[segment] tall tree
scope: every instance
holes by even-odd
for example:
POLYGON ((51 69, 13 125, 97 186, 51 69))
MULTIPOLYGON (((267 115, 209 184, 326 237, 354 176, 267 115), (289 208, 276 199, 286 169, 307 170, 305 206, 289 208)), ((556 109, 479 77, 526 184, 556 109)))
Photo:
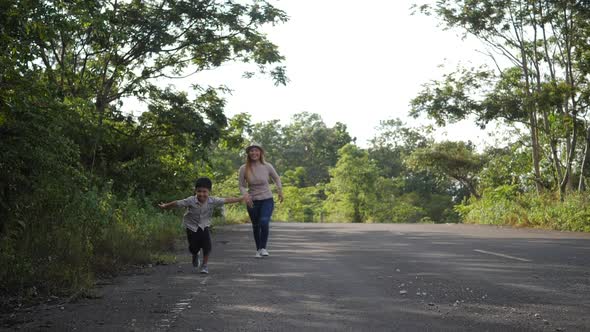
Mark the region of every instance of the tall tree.
POLYGON ((477 198, 481 197, 478 187, 478 174, 482 169, 485 164, 485 160, 482 155, 475 152, 475 146, 471 143, 444 141, 446 142, 436 143, 429 147, 415 150, 407 160, 408 166, 416 170, 423 170, 447 176, 466 188, 471 194, 477 198))
POLYGON ((328 169, 335 165, 338 158, 338 149, 352 141, 344 124, 337 123, 331 128, 326 125, 319 114, 303 112, 294 115, 289 125, 285 126, 283 131, 285 140, 285 152, 284 157, 289 165, 305 167, 306 171, 306 185, 314 185, 321 182, 326 183, 329 179, 328 169))
POLYGON ((430 135, 433 129, 429 127, 413 128, 406 126, 400 119, 392 119, 386 121, 382 121, 368 149, 370 159, 374 161, 380 173, 380 178, 377 182, 378 189, 376 190, 377 200, 373 214, 374 220, 393 222, 415 222, 427 217, 434 221, 441 222, 455 221, 448 211, 452 211, 453 202, 461 202, 464 194, 461 190, 443 175, 419 169, 413 169, 407 165, 406 161, 414 151, 430 147, 434 142, 430 135))
POLYGON ((278 168, 284 171, 302 167, 306 170, 303 186, 311 186, 329 181, 329 168, 335 166, 338 159, 338 149, 352 141, 345 125, 337 122, 333 127, 328 127, 319 114, 303 112, 294 115, 288 125, 281 125, 278 119, 254 125, 251 136, 253 140, 257 141, 267 148, 269 154, 278 168))
MULTIPOLYGON (((184 77, 192 73, 217 67, 229 61, 251 62, 270 74, 278 85, 287 82, 283 66, 269 67, 283 59, 278 50, 259 29, 262 25, 283 22, 288 18, 284 12, 263 1, 254 1, 250 4, 241 1, 183 0, 116 1, 102 0, 72 2, 36 0, 18 4, 25 20, 21 23, 28 36, 23 40, 31 42, 31 55, 30 65, 43 69, 50 84, 64 101, 75 103, 77 108, 96 127, 91 139, 84 137, 79 144, 91 144, 87 162, 91 170, 96 167, 106 129, 113 130, 112 125, 105 129, 105 122, 120 118, 120 104, 123 98, 131 96, 144 100, 163 100, 174 103, 173 99, 182 99, 185 92, 161 91, 155 83, 159 79, 184 77)), ((181 109, 177 112, 201 112, 218 123, 225 123, 225 118, 219 111, 219 103, 207 104, 215 90, 197 88, 199 107, 191 109, 181 109)), ((198 141, 202 137, 193 137, 198 141)))
POLYGON ((339 158, 335 167, 330 170, 331 180, 328 185, 327 204, 328 209, 339 214, 353 222, 361 222, 365 221, 370 217, 372 206, 375 201, 375 186, 378 176, 378 170, 372 161, 369 160, 368 153, 364 151, 352 144, 347 144, 338 151, 339 158))
POLYGON ((427 136, 430 128, 422 128, 422 131, 408 127, 399 119, 391 119, 389 120, 381 121, 379 126, 376 129, 376 134, 370 141, 370 145, 368 150, 370 158, 375 161, 378 167, 381 171, 381 176, 388 178, 393 178, 398 177, 403 174, 404 170, 403 160, 414 150, 417 148, 426 146, 432 142, 427 136))
MULTIPOLYGON (((550 175, 542 173, 541 163, 544 157, 549 160, 557 181, 556 187, 562 195, 573 188, 573 166, 578 164, 580 156, 579 141, 580 132, 584 132, 587 101, 588 76, 586 67, 587 53, 590 47, 586 41, 590 32, 587 21, 590 9, 584 2, 536 0, 470 1, 458 1, 442 0, 433 5, 426 5, 419 8, 426 13, 433 13, 442 20, 446 28, 460 28, 468 35, 478 38, 489 47, 488 53, 495 62, 502 80, 509 76, 508 70, 518 74, 517 79, 508 88, 513 94, 509 101, 518 101, 512 111, 526 116, 526 124, 529 129, 533 171, 535 175, 537 190, 542 190, 544 179, 550 175), (504 67, 498 56, 512 64, 504 67)), ((455 81, 444 85, 445 89, 440 85, 415 100, 415 111, 432 106, 439 109, 447 109, 449 114, 462 115, 492 108, 497 110, 508 105, 497 107, 498 103, 488 98, 488 104, 480 103, 477 97, 482 95, 481 90, 475 95, 475 104, 463 103, 474 99, 466 99, 465 89, 455 81), (430 99, 444 102, 428 105, 424 96, 429 95, 446 95, 447 97, 430 99), (448 88, 455 88, 450 94, 448 88)))

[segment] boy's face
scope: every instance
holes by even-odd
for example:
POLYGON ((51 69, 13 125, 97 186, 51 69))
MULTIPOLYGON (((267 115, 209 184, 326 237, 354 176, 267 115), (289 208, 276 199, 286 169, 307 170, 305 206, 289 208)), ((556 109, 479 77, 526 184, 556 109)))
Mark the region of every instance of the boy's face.
POLYGON ((198 201, 202 203, 206 202, 209 196, 209 189, 204 187, 199 187, 197 188, 196 189, 196 194, 198 201))

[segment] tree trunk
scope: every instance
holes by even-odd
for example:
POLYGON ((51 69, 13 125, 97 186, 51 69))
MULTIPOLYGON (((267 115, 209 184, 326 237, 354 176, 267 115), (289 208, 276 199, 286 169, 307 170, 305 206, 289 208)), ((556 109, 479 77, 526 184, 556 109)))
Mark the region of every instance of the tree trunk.
MULTIPOLYGON (((572 128, 567 130, 566 141, 567 152, 564 178, 560 186, 560 192, 563 198, 566 193, 573 190, 573 178, 572 173, 574 160, 576 156, 576 146, 578 133, 577 120, 577 100, 574 92, 570 92, 565 105, 566 115, 572 119, 571 124, 572 128), (569 101, 571 100, 571 113, 569 112, 570 106, 569 101)), ((570 86, 572 91, 576 91, 576 86, 573 69, 571 33, 565 33, 565 46, 565 77, 566 83, 570 86)), ((573 20, 570 13, 569 18, 568 16, 567 6, 564 12, 566 19, 567 31, 573 31, 573 20)))
MULTIPOLYGON (((543 125, 542 129, 548 137, 551 152, 552 164, 557 175, 556 183, 560 183, 564 179, 558 149, 558 141, 554 136, 551 129, 549 113, 545 107, 536 103, 535 105, 536 109, 541 109, 541 113, 543 121, 543 125)), ((531 14, 533 19, 532 21, 534 36, 533 40, 538 40, 538 29, 542 31, 544 50, 551 78, 554 83, 556 82, 556 77, 547 47, 547 41, 544 24, 539 22, 536 15, 538 14, 540 20, 543 21, 543 15, 542 6, 537 7, 537 3, 533 0, 531 3, 533 9, 531 14)), ((542 85, 542 80, 540 52, 532 52, 532 62, 534 69, 535 79, 536 81, 535 90, 540 96, 542 85)), ((560 114, 563 114, 563 109, 559 105, 558 110, 560 114)))
POLYGON ((532 149, 532 156, 533 166, 535 178, 535 185, 538 194, 543 190, 543 186, 541 181, 540 164, 540 160, 539 145, 536 112, 535 108, 530 106, 530 85, 528 75, 528 71, 525 63, 524 70, 526 79, 525 80, 525 86, 527 98, 526 105, 527 110, 529 114, 529 119, 531 139, 532 149))
POLYGON ((537 123, 538 125, 537 114, 537 110, 535 106, 532 102, 532 95, 530 77, 530 73, 526 48, 523 36, 524 32, 521 24, 514 21, 512 21, 513 27, 520 51, 520 57, 525 83, 525 97, 526 99, 524 105, 525 110, 529 115, 529 121, 531 137, 532 155, 533 169, 535 177, 535 184, 537 193, 540 193, 543 189, 540 170, 540 158, 538 132, 537 123))
POLYGON ((98 151, 100 147, 102 136, 102 130, 106 105, 103 103, 101 98, 98 98, 96 104, 96 111, 98 115, 98 123, 94 140, 92 156, 92 160, 90 170, 90 176, 92 177, 94 170, 96 162, 97 156, 98 151))
POLYGON ((587 127, 585 145, 585 150, 584 154, 583 159, 580 166, 580 176, 579 180, 578 189, 580 191, 585 191, 586 189, 585 177, 590 163, 590 127, 587 127))

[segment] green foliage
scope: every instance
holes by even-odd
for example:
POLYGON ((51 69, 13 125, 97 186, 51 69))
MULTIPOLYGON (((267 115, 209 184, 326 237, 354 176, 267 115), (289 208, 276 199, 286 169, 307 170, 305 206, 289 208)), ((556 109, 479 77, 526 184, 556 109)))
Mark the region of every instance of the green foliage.
MULTIPOLYGON (((387 190, 378 190, 378 195, 380 196, 371 214, 371 222, 390 223, 415 223, 419 221, 427 215, 425 210, 421 207, 420 197, 416 193, 398 194, 397 196, 391 195, 388 197, 384 197, 384 193, 388 192, 387 190)), ((383 182, 376 188, 383 189, 383 182)), ((380 182, 387 181, 387 180, 381 178, 380 182)))
MULTIPOLYGON (((0 186, 0 295, 13 294, 66 293, 92 286, 96 274, 110 274, 127 265, 174 261, 170 251, 180 233, 181 211, 159 213, 153 204, 191 195, 195 178, 209 175, 214 181, 213 196, 239 197, 236 171, 244 161, 244 143, 249 140, 260 142, 283 179, 285 202, 276 205, 274 220, 313 222, 376 222, 405 223, 457 222, 460 216, 466 222, 539 227, 566 230, 590 231, 587 192, 572 192, 574 179, 583 190, 589 173, 587 148, 590 143, 586 107, 590 103, 589 71, 590 10, 579 3, 560 1, 439 1, 422 9, 436 13, 448 27, 461 27, 500 50, 514 65, 494 72, 486 69, 461 69, 427 85, 412 102, 412 116, 426 114, 441 125, 474 116, 481 127, 496 119, 511 125, 523 123, 529 133, 520 135, 516 144, 477 152, 471 142, 433 142, 430 128, 409 128, 399 120, 383 121, 368 150, 358 148, 341 122, 329 128, 317 113, 297 113, 285 126, 277 120, 252 124, 248 114, 239 114, 228 120, 224 113, 226 87, 194 87, 193 91, 180 91, 159 85, 161 79, 215 68, 231 61, 247 62, 282 85, 287 82, 280 52, 260 30, 263 25, 284 22, 287 14, 263 1, 236 1, 189 3, 180 1, 82 2, 18 2, 11 0, 0 3, 0 186), (124 108, 125 97, 135 97, 147 106, 147 111, 124 108), (530 193, 537 187, 560 188, 561 196, 530 193)), ((214 224, 249 222, 244 204, 231 204, 216 212, 214 224)))
POLYGON ((282 183, 287 186, 292 186, 302 188, 300 187, 304 187, 306 175, 306 171, 305 168, 301 167, 295 167, 295 169, 290 169, 284 172, 284 174, 282 178, 282 183))
POLYGON ((475 152, 475 147, 472 143, 444 141, 440 143, 435 143, 428 147, 415 150, 406 162, 411 169, 419 171, 427 171, 446 176, 464 186, 474 196, 479 197, 477 179, 477 174, 482 168, 486 161, 483 156, 475 152))
POLYGON ((228 121, 223 113, 227 89, 195 86, 193 93, 161 87, 161 78, 179 77, 198 71, 213 69, 227 62, 249 62, 254 69, 271 76, 278 85, 287 81, 279 49, 260 31, 263 25, 287 21, 286 14, 268 3, 235 1, 191 3, 176 1, 87 2, 19 1, 8 0, 0 4, 0 169, 0 266, 0 285, 2 294, 65 293, 91 285, 95 274, 112 274, 124 265, 171 260, 169 252, 179 232, 180 215, 158 213, 151 202, 184 196, 197 176, 225 177, 234 165, 221 160, 223 155, 212 155, 217 164, 212 162, 209 154, 216 144, 228 150, 241 146, 250 125, 248 116, 237 116, 228 121), (147 105, 147 111, 122 108, 125 97, 133 97, 147 105), (131 115, 143 111, 138 118, 131 115))
POLYGON ((399 203, 394 206, 391 210, 390 214, 391 222, 398 223, 416 223, 422 220, 426 215, 425 211, 421 207, 417 206, 413 203, 406 202, 405 199, 407 198, 402 198, 399 203))
POLYGON ((330 170, 331 180, 327 187, 327 198, 326 207, 331 215, 330 219, 345 218, 338 221, 343 221, 362 222, 368 220, 375 201, 376 196, 374 191, 375 183, 378 177, 378 171, 374 163, 369 160, 367 152, 360 149, 354 145, 348 144, 341 148, 338 153, 340 157, 335 167, 330 170))
POLYGON ((93 267, 95 272, 104 273, 115 273, 118 267, 130 264, 142 264, 149 263, 153 254, 163 251, 170 251, 174 249, 174 241, 178 237, 180 226, 180 218, 158 213, 154 207, 145 206, 135 199, 130 197, 119 202, 111 193, 102 193, 102 204, 99 208, 105 218, 102 222, 105 226, 103 230, 98 232, 99 236, 92 238, 92 245, 94 249, 95 263, 93 267))
POLYGON ((272 164, 279 170, 295 169, 302 166, 305 170, 302 186, 314 186, 320 183, 327 183, 329 179, 329 169, 335 166, 338 159, 338 150, 352 141, 344 124, 337 123, 331 128, 324 123, 320 115, 305 112, 294 115, 289 125, 283 126, 276 120, 254 125, 251 135, 253 140, 261 144, 266 150, 270 161, 276 161, 272 164))
MULTIPOLYGON (((238 169, 236 167, 231 175, 223 180, 218 180, 214 182, 213 187, 212 195, 219 197, 240 197, 241 195, 238 183, 238 169)), ((246 205, 242 203, 238 203, 234 204, 230 204, 224 205, 223 212, 223 217, 216 220, 216 224, 225 224, 244 223, 249 222, 249 217, 247 211, 246 205)))
POLYGON ((521 227, 533 227, 566 231, 590 231, 590 211, 588 203, 590 198, 587 193, 583 193, 568 195, 564 201, 552 194, 540 195, 529 193, 521 193, 516 186, 505 185, 485 191, 481 199, 472 199, 456 207, 466 223, 472 223, 502 225, 509 225, 521 227))
POLYGON ((465 194, 443 175, 425 170, 421 170, 408 167, 408 162, 415 151, 432 147, 434 143, 432 138, 430 138, 431 128, 408 128, 400 119, 393 120, 382 121, 377 134, 371 141, 371 145, 368 151, 371 159, 375 161, 380 174, 375 190, 377 198, 371 216, 372 222, 420 222, 424 219, 433 222, 458 222, 458 216, 452 211, 452 207, 456 200, 460 201, 465 194))
POLYGON ((519 138, 526 142, 532 161, 530 166, 536 191, 541 192, 546 188, 559 192, 562 199, 575 189, 574 180, 578 180, 578 190, 583 190, 587 175, 585 158, 590 145, 587 108, 589 97, 588 55, 590 48, 588 41, 590 34, 590 10, 586 2, 537 0, 531 1, 500 1, 442 0, 416 8, 427 15, 435 14, 445 28, 456 28, 482 41, 488 48, 483 51, 493 58, 497 71, 459 70, 427 85, 412 102, 412 115, 425 114, 441 125, 473 115, 479 125, 484 126, 489 122, 495 120, 511 125, 525 125, 529 134, 519 138))
MULTIPOLYGON (((475 92, 490 84, 490 77, 494 77, 488 70, 460 69, 454 73, 446 74, 442 81, 433 81, 423 86, 423 90, 417 96, 412 99, 410 115, 416 118, 423 114, 425 114, 436 121, 437 125, 442 126, 465 119, 469 114, 482 114, 482 106, 475 96, 475 92)), ((487 122, 484 115, 479 115, 479 121, 482 126, 487 122)))
POLYGON ((111 191, 98 192, 93 190, 68 196, 60 192, 61 187, 54 187, 56 191, 21 212, 27 223, 18 228, 11 227, 2 237, 0 255, 0 263, 5 267, 0 274, 0 284, 2 288, 13 293, 21 293, 32 288, 41 293, 66 293, 92 286, 95 274, 110 274, 127 265, 148 263, 162 252, 171 250, 179 233, 179 219, 157 213, 153 207, 148 207, 129 197, 119 201, 111 191))
POLYGON ((407 170, 403 164, 404 159, 413 151, 418 148, 427 146, 433 142, 428 136, 431 132, 431 128, 422 128, 416 129, 407 127, 400 119, 392 119, 394 120, 381 121, 376 134, 370 142, 371 144, 368 150, 370 158, 376 162, 382 176, 388 178, 400 177, 407 174, 407 170))
POLYGON ((322 203, 323 186, 320 185, 312 187, 283 186, 283 192, 286 199, 283 203, 277 204, 275 206, 275 211, 273 216, 274 220, 286 221, 313 222, 321 222, 323 217, 322 203))
POLYGON ((531 176, 527 176, 531 168, 530 152, 524 147, 518 143, 504 148, 488 148, 484 153, 484 159, 488 160, 485 165, 479 173, 480 185, 484 188, 495 188, 504 185, 518 185, 524 190, 534 188, 534 184, 531 176))

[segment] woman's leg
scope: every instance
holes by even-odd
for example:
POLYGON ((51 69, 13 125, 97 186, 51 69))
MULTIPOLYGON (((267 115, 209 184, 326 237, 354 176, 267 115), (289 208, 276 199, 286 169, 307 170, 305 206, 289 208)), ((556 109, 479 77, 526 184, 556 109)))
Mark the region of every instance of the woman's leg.
POLYGON ((268 199, 266 200, 262 200, 261 203, 259 219, 261 231, 260 241, 260 245, 261 249, 266 249, 269 236, 270 223, 272 214, 274 209, 274 203, 273 199, 268 199))
POLYGON ((259 201, 254 201, 253 207, 248 207, 247 209, 252 225, 253 233, 257 251, 261 249, 260 244, 260 240, 261 236, 260 235, 261 231, 259 219, 260 211, 260 206, 259 201))

